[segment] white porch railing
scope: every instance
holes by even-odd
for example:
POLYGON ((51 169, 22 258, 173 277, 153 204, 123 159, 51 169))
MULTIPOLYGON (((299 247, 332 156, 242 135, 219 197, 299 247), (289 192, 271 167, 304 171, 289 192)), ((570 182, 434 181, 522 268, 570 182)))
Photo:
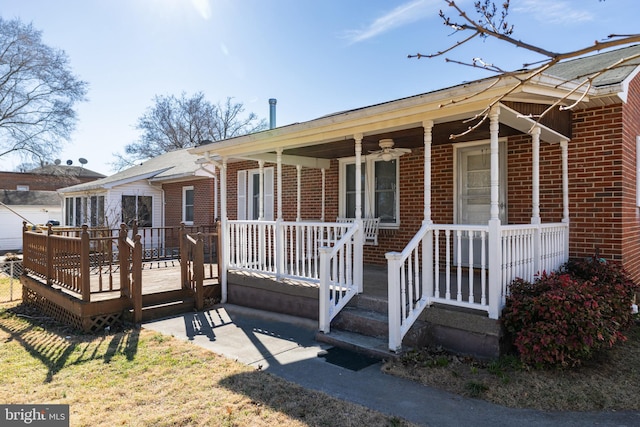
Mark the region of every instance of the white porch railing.
MULTIPOLYGON (((319 249, 324 246, 332 247, 352 228, 357 228, 351 223, 301 222, 269 221, 228 221, 229 253, 229 267, 236 270, 274 275, 278 278, 289 278, 300 279, 316 282, 320 282, 319 257, 319 249)), ((344 267, 353 270, 353 265, 349 264, 344 267)))
POLYGON ((389 307, 389 348, 393 351, 399 350, 404 336, 426 306, 435 303, 486 311, 490 317, 497 318, 505 302, 508 284, 518 276, 531 281, 538 272, 555 270, 568 260, 568 223, 556 223, 536 225, 501 225, 497 247, 489 247, 489 226, 425 224, 401 253, 393 252, 386 254, 388 263, 389 307), (488 269, 489 250, 500 253, 500 271, 493 272, 488 269), (491 274, 499 274, 495 279, 491 274))

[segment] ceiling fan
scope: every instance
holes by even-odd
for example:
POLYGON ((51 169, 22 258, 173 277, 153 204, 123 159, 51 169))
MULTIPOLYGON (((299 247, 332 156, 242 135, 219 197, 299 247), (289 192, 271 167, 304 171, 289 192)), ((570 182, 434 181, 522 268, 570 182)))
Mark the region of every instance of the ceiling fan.
POLYGON ((373 151, 369 152, 377 159, 378 157, 384 161, 389 161, 393 159, 401 156, 407 153, 411 153, 411 149, 401 148, 394 148, 394 143, 393 139, 380 139, 379 144, 381 150, 373 151))

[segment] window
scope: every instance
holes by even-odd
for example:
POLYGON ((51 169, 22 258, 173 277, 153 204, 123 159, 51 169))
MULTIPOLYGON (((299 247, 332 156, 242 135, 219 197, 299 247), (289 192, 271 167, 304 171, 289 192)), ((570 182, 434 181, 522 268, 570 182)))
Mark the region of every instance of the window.
POLYGON ((183 187, 183 194, 182 201, 183 205, 182 216, 182 220, 185 224, 189 225, 193 225, 194 219, 194 188, 192 185, 187 187, 183 187))
MULTIPOLYGON (((362 163, 361 188, 361 195, 362 217, 380 218, 381 227, 393 227, 399 225, 399 193, 398 189, 399 165, 399 160, 395 159, 388 161, 367 159, 362 163)), ((355 162, 352 158, 341 160, 340 179, 341 188, 340 205, 340 216, 355 218, 356 192, 356 173, 355 162)))
POLYGON ((105 215, 104 196, 91 196, 87 197, 66 197, 64 205, 65 217, 64 225, 78 227, 84 224, 94 227, 101 227, 106 225, 105 215))
POLYGON ((138 226, 143 227, 152 227, 152 196, 138 196, 122 195, 122 213, 121 217, 123 222, 129 227, 133 226, 134 220, 137 220, 138 226))
MULTIPOLYGON (((260 169, 246 170, 238 171, 238 196, 237 217, 240 221, 249 219, 254 220, 259 219, 260 191, 260 169)), ((264 176, 263 180, 264 190, 264 220, 274 220, 274 167, 263 168, 264 176)))

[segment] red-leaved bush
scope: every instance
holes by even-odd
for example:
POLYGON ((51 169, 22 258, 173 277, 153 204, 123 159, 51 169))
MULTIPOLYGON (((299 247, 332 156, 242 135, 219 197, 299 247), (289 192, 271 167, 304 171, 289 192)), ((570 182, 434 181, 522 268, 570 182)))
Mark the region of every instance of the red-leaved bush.
POLYGON ((604 262, 594 257, 587 260, 570 261, 557 273, 543 274, 532 283, 519 279, 512 282, 502 317, 505 329, 523 362, 531 366, 542 367, 554 366, 573 367, 592 357, 599 350, 612 347, 615 343, 626 339, 622 331, 632 323, 631 305, 637 287, 617 264, 604 262))

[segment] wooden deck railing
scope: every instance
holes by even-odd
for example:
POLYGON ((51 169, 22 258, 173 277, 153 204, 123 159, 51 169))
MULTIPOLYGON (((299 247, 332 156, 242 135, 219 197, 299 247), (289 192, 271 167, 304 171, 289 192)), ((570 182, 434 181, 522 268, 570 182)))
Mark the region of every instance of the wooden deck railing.
POLYGON ((195 306, 196 310, 202 310, 204 306, 204 277, 211 278, 215 277, 213 266, 214 263, 220 264, 219 224, 218 222, 212 232, 205 233, 199 230, 195 235, 192 231, 193 227, 187 227, 183 225, 180 230, 182 238, 180 240, 180 249, 181 279, 183 288, 193 290, 195 297, 195 306), (209 268, 207 277, 205 267, 206 263, 209 268))

